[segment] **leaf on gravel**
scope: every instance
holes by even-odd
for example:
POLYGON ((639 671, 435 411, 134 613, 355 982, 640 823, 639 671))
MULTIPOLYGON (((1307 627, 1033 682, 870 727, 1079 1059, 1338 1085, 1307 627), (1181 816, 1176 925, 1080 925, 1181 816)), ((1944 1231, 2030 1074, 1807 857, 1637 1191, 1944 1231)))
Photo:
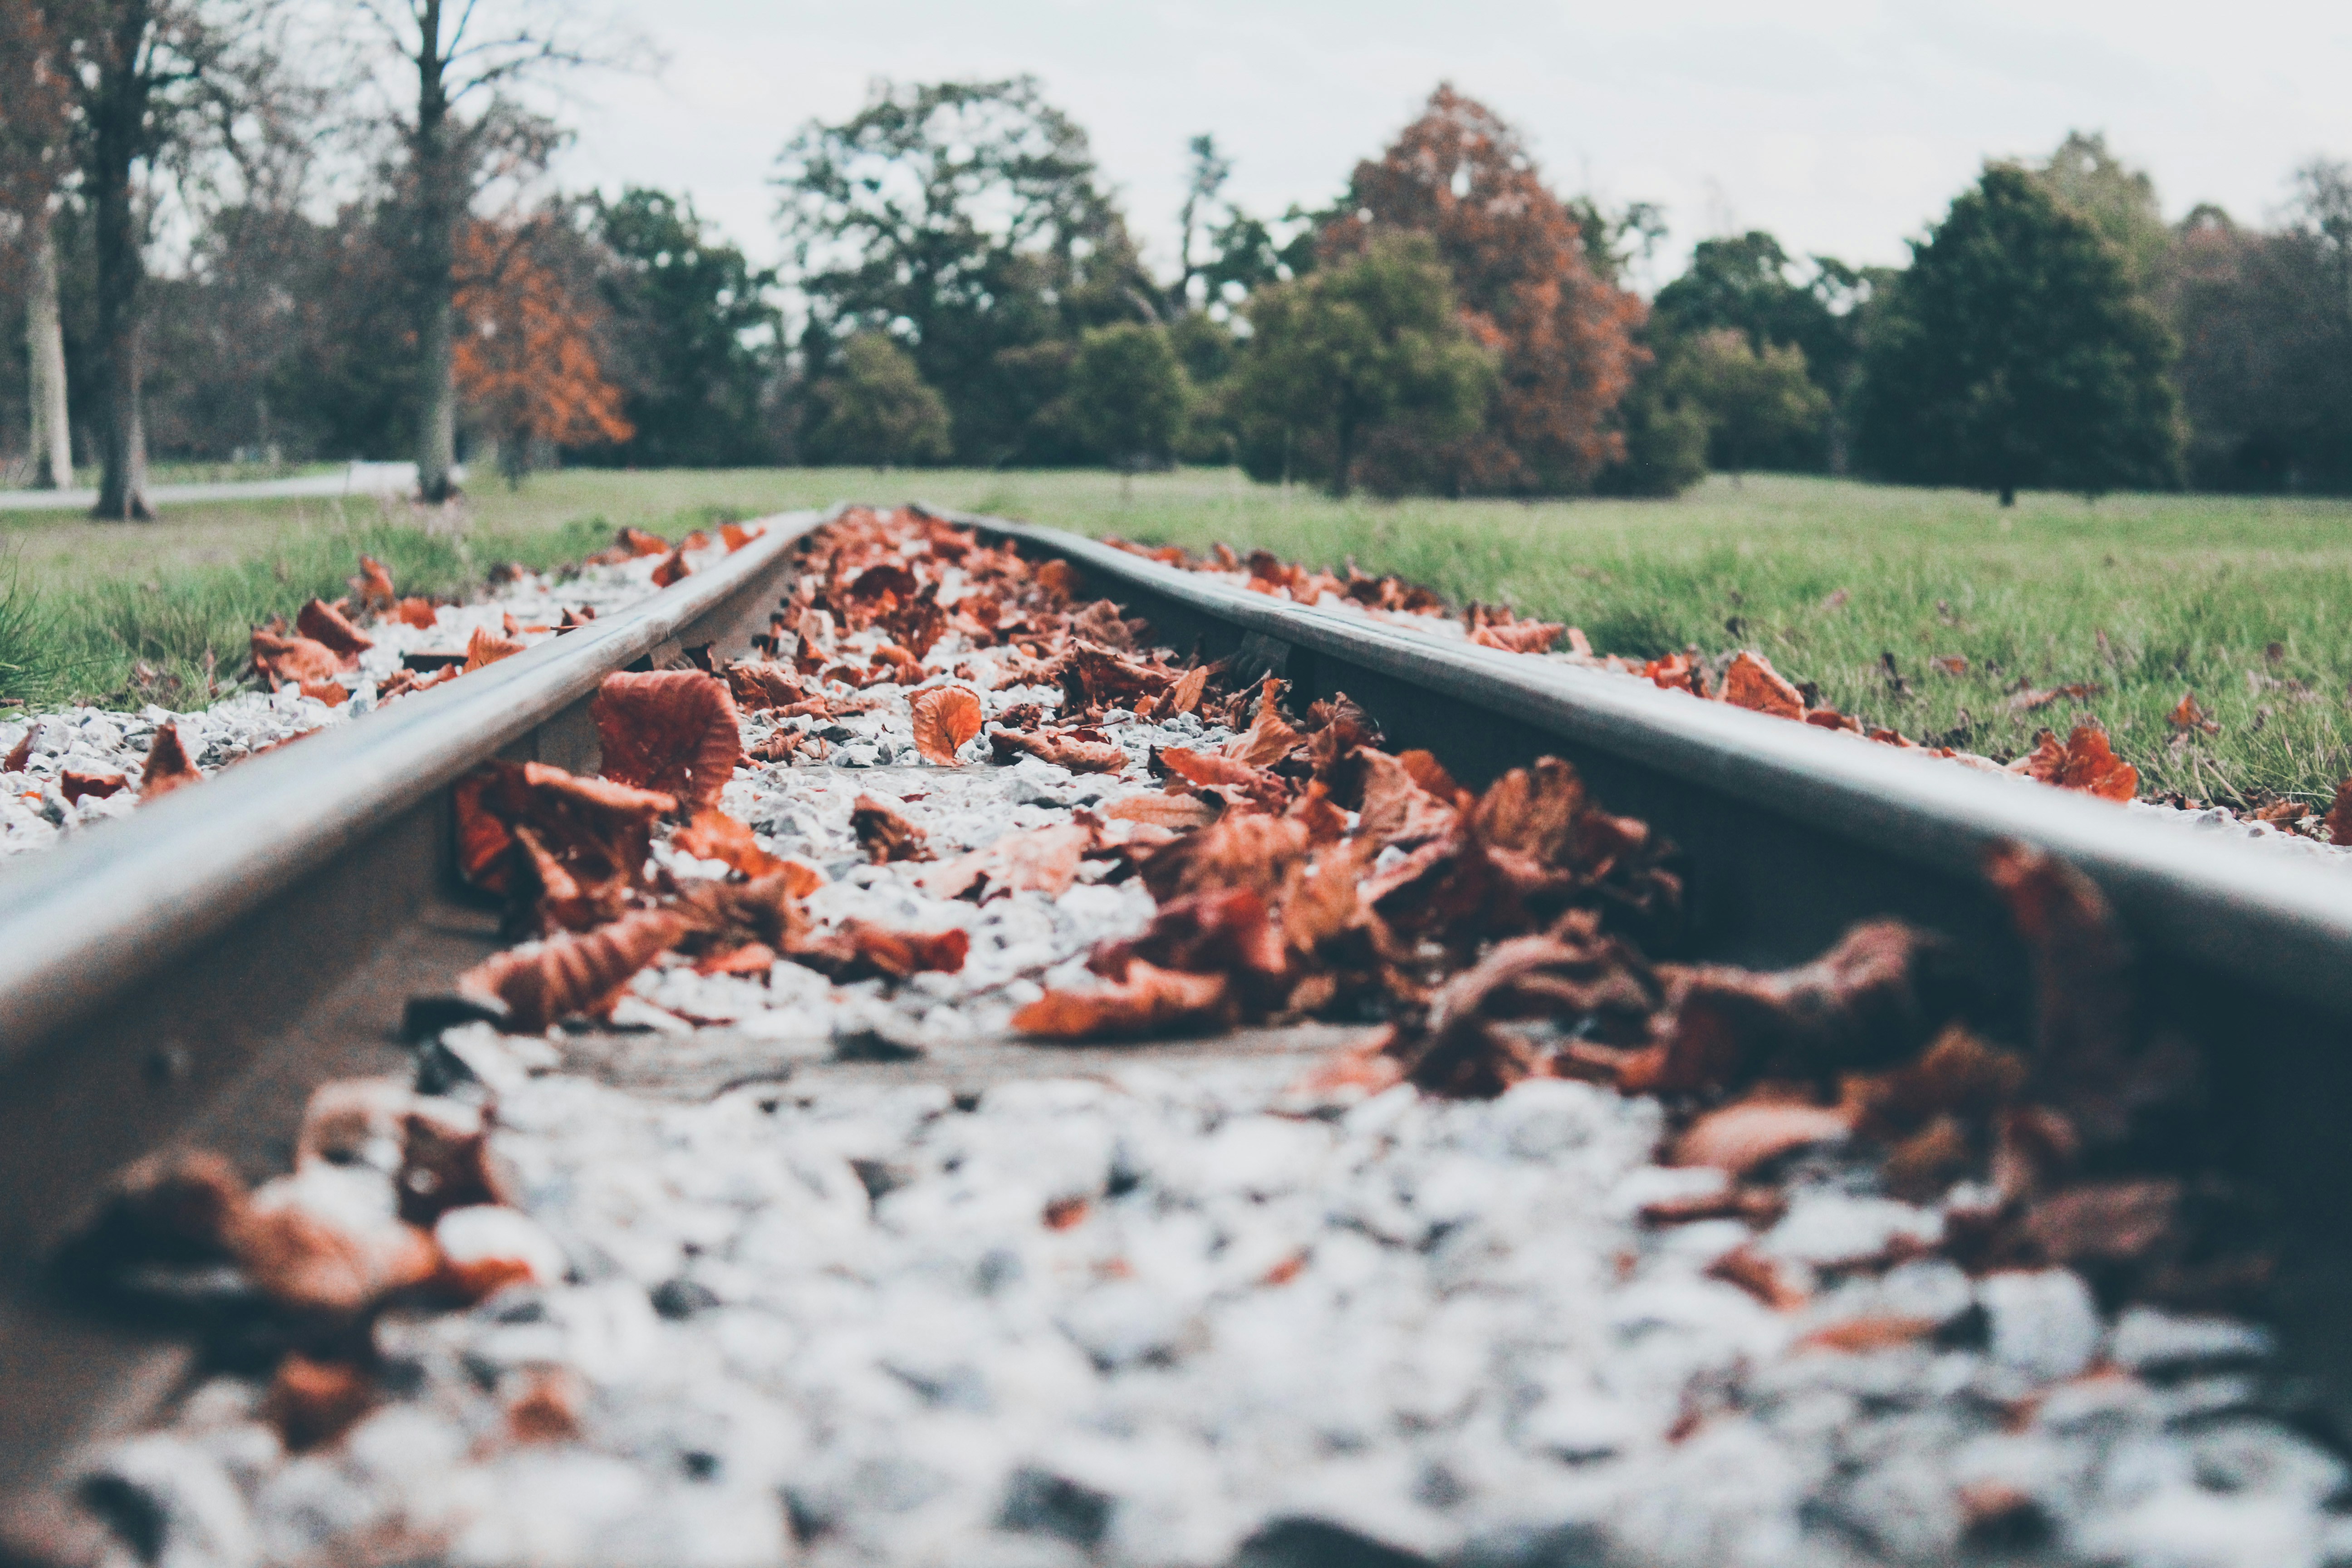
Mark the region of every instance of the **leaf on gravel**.
POLYGON ((675 831, 670 840, 672 847, 698 858, 720 861, 751 879, 792 870, 810 879, 819 877, 814 869, 776 856, 761 846, 750 826, 723 812, 712 809, 697 813, 688 825, 675 831))
POLYGON ((1797 688, 1780 675, 1763 655, 1742 650, 1726 670, 1719 699, 1731 705, 1792 720, 1804 719, 1806 705, 1797 688))
POLYGON ((68 803, 76 803, 86 797, 107 798, 121 791, 128 782, 123 774, 68 768, 61 771, 58 776, 58 791, 68 803))
MULTIPOLYGON (((2339 783, 2334 801, 2324 820, 2330 843, 2339 846, 2352 845, 2352 778, 2339 783)), ((28 731, 26 742, 20 744, 20 751, 29 746, 31 734, 28 731)), ((23 765, 12 755, 10 766, 15 769, 23 765)))
POLYGON ((1809 1294, 1782 1264, 1745 1244, 1718 1257, 1705 1271, 1708 1277, 1736 1286, 1776 1311, 1792 1311, 1807 1304, 1809 1294))
POLYGON ((684 546, 680 545, 657 564, 651 575, 651 584, 656 588, 667 588, 690 575, 694 569, 686 562, 684 546))
POLYGON ((203 775, 188 756, 175 725, 168 723, 158 727, 143 766, 139 794, 143 800, 154 800, 184 785, 202 782, 203 775))
POLYGON ((354 1224, 349 1214, 305 1205, 299 1176, 272 1183, 258 1191, 231 1235, 231 1251, 256 1288, 280 1306, 341 1318, 357 1315, 394 1292, 425 1283, 435 1277, 440 1259, 429 1236, 418 1228, 389 1218, 372 1224, 354 1224))
POLYGON ((2041 1200, 2028 1212, 2022 1228, 2045 1260, 2063 1266, 2087 1260, 2128 1261, 2147 1256, 2169 1238, 2177 1226, 2183 1191, 2178 1180, 2161 1179, 2093 1183, 2074 1186, 2041 1200))
POLYGON ((37 723, 28 725, 20 736, 19 740, 0 763, 0 772, 12 773, 24 773, 29 765, 34 746, 41 731, 41 726, 37 723))
POLYGON ((254 669, 275 689, 306 680, 316 681, 331 680, 344 668, 341 659, 328 647, 306 637, 283 637, 257 629, 251 634, 250 651, 254 669))
POLYGON ((1218 819, 1223 809, 1222 802, 1187 794, 1164 794, 1129 795, 1108 806, 1104 815, 1110 818, 1181 830, 1202 827, 1218 819))
POLYGON ((304 605, 296 620, 297 633, 331 649, 346 670, 356 666, 358 654, 374 647, 373 641, 362 634, 338 609, 315 597, 304 605))
POLYGON ((526 645, 519 639, 502 636, 485 626, 476 626, 469 637, 463 668, 464 673, 470 673, 526 651, 526 645))
POLYGON ((1198 752, 1186 747, 1166 747, 1155 752, 1155 762, 1171 773, 1191 784, 1216 791, 1221 800, 1233 801, 1236 795, 1265 810, 1278 811, 1288 802, 1292 791, 1288 782, 1266 770, 1228 755, 1198 752))
POLYGON ((1087 968, 1113 981, 1124 981, 1132 964, 1142 962, 1160 970, 1263 979, 1283 976, 1286 964, 1283 937, 1270 918, 1267 902, 1254 890, 1239 889, 1193 893, 1163 905, 1142 934, 1098 946, 1087 959, 1087 968))
POLYGON ((367 1371, 348 1362, 315 1361, 297 1352, 287 1353, 278 1365, 260 1406, 261 1417, 277 1429, 289 1452, 299 1453, 328 1444, 344 1433, 373 1407, 379 1395, 367 1371))
POLYGON ((927 834, 888 804, 871 795, 861 794, 854 803, 849 824, 862 848, 873 863, 925 860, 934 858, 927 846, 927 834))
POLYGON ((1039 1038, 1071 1041, 1138 1037, 1213 1026, 1221 1022, 1228 984, 1225 975, 1168 972, 1139 960, 1129 963, 1123 982, 1087 991, 1050 990, 1013 1015, 1012 1026, 1017 1032, 1039 1038))
POLYGON ((396 603, 397 595, 393 578, 383 564, 365 553, 359 557, 358 574, 347 580, 361 611, 390 612, 396 603))
POLYGON ((390 614, 391 618, 416 629, 432 630, 437 626, 437 614, 435 606, 429 599, 413 596, 402 599, 390 614))
POLYGON ((1162 705, 1156 716, 1163 719, 1195 711, 1204 691, 1210 669, 1204 665, 1197 665, 1184 674, 1162 699, 1162 705))
POLYGON ((1989 1046, 1958 1024, 1950 1024, 1917 1058, 1880 1073, 1851 1076, 1844 1080, 1841 1102, 1854 1115, 1858 1131, 1884 1141, 1909 1133, 1948 1112, 1985 1119, 2016 1100, 2027 1086, 2029 1065, 2018 1055, 1989 1046))
POLYGON ((2062 747, 2051 731, 2037 734, 2034 750, 2009 765, 2009 770, 2047 784, 2115 801, 2129 801, 2137 792, 2137 771, 2114 754, 2105 731, 2095 725, 2077 726, 2062 747))
POLYGON ((1703 699, 1709 695, 1707 679, 1704 668, 1685 654, 1673 653, 1645 664, 1642 674, 1662 689, 1672 690, 1685 690, 1703 699))
POLYGON ((969 898, 980 902, 1016 891, 1032 890, 1055 899, 1069 888, 1087 855, 1100 844, 1099 828, 1087 821, 1071 821, 1004 835, 984 847, 940 863, 917 876, 918 884, 933 898, 969 898))
POLYGON ((922 972, 955 973, 962 968, 969 952, 970 934, 960 927, 928 932, 898 930, 852 918, 828 931, 807 936, 787 948, 787 956, 842 982, 877 976, 902 980, 922 972))
POLYGON ((1254 813, 1229 813, 1215 822, 1146 855, 1140 859, 1139 873, 1145 884, 1163 904, 1187 892, 1249 889, 1268 900, 1278 891, 1291 864, 1304 858, 1309 847, 1307 825, 1297 820, 1254 813))
POLYGON ((719 536, 729 554, 736 552, 765 534, 765 526, 758 524, 747 525, 731 522, 722 524, 719 536))
POLYGON ((810 700, 811 696, 795 667, 777 660, 741 660, 730 665, 724 674, 740 711, 761 711, 796 706, 810 700))
POLYGON ((311 681, 306 680, 299 683, 297 689, 301 695, 321 702, 330 707, 340 707, 350 699, 351 691, 339 681, 333 680, 311 681))
POLYGON ((685 923, 686 930, 677 945, 679 952, 701 958, 756 944, 779 952, 790 950, 808 936, 811 925, 799 900, 824 884, 821 876, 810 868, 787 861, 785 871, 743 882, 700 881, 686 885, 665 906, 685 923))
POLYGON ((1226 742, 1222 750, 1223 755, 1250 767, 1264 768, 1281 761, 1296 749, 1301 739, 1300 732, 1285 721, 1280 712, 1277 700, 1282 682, 1269 674, 1261 685, 1258 707, 1250 730, 1226 742))
POLYGON ((469 883, 490 891, 522 897, 537 891, 544 918, 559 925, 587 926, 618 914, 627 891, 641 885, 654 821, 677 808, 674 796, 604 779, 580 777, 547 763, 496 762, 467 774, 453 789, 460 870, 469 883))
POLYGON ((506 1027, 516 1033, 536 1033, 570 1016, 606 1014, 629 979, 679 940, 688 927, 683 918, 667 910, 634 912, 584 935, 559 935, 532 951, 502 952, 467 971, 457 982, 460 994, 501 1005, 508 1013, 506 1027))
POLYGON ((1899 921, 1879 921, 1859 924, 1821 958, 1792 970, 1761 973, 1717 964, 1669 971, 1670 1013, 1661 1021, 1655 1054, 1626 1080, 1629 1089, 1678 1092, 1728 1086, 1758 1077, 1808 1079, 1827 1072, 1900 1058, 1917 1047, 1927 1025, 1916 987, 1916 969, 1928 938, 1899 921))
POLYGON ((2186 693, 2168 716, 2167 722, 2172 728, 2186 733, 2200 732, 2218 733, 2220 727, 2198 703, 2193 691, 2186 693))
POLYGON ((1853 1131, 1849 1114, 1835 1108, 1755 1100, 1724 1107, 1701 1117, 1677 1141, 1670 1162, 1676 1165, 1714 1167, 1738 1179, 1779 1156, 1801 1148, 1845 1140, 1853 1131))
POLYGON ((676 795, 689 813, 711 809, 742 758, 738 711, 724 682, 700 670, 615 673, 605 678, 591 707, 602 747, 604 774, 624 783, 676 795))
POLYGON ((917 695, 911 705, 913 735, 919 752, 928 761, 941 766, 956 765, 960 748, 979 734, 982 722, 982 708, 978 695, 962 687, 949 686, 930 689, 917 695))
POLYGON ((1378 847, 1393 847, 1408 850, 1453 833, 1461 815, 1454 798, 1425 789, 1405 760, 1365 747, 1360 754, 1364 770, 1359 832, 1378 847))
POLYGON ((1123 749, 1092 731, 1049 727, 1036 731, 1009 731, 1001 727, 990 731, 991 746, 999 761, 1006 761, 1017 754, 1026 754, 1075 772, 1117 773, 1125 770, 1129 758, 1123 749))

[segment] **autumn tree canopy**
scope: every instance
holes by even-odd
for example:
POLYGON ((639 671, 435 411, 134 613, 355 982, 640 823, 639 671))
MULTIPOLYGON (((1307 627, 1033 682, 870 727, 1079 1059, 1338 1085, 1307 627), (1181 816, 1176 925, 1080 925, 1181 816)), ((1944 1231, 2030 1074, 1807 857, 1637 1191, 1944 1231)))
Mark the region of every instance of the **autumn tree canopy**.
POLYGON ((545 217, 515 226, 472 220, 460 231, 454 370, 459 394, 511 456, 534 442, 567 447, 627 440, 634 431, 623 413, 623 394, 604 374, 597 340, 596 298, 564 276, 559 257, 567 232, 545 217))
POLYGON ((1358 254, 1382 232, 1426 233, 1448 269, 1471 336, 1497 352, 1499 382, 1485 422, 1468 435, 1433 443, 1394 433, 1366 452, 1367 480, 1386 489, 1433 488, 1454 493, 1555 493, 1580 491, 1624 449, 1613 418, 1643 356, 1633 338, 1645 313, 1640 299, 1598 276, 1584 254, 1583 234, 1564 203, 1549 189, 1516 132, 1489 109, 1443 84, 1381 160, 1358 164, 1340 216, 1323 228, 1321 249, 1331 259, 1358 254))

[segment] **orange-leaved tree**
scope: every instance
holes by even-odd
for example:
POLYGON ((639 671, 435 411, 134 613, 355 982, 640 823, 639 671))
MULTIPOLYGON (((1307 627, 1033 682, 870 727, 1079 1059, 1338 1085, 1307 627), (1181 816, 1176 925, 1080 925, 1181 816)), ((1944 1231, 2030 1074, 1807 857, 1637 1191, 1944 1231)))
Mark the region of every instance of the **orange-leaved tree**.
POLYGON ((1473 337, 1499 353, 1500 384, 1483 426, 1469 436, 1433 441, 1405 426, 1384 432, 1366 453, 1366 479, 1385 489, 1430 488, 1455 493, 1559 493, 1583 490, 1602 468, 1623 455, 1613 416, 1647 353, 1633 339, 1646 312, 1640 299, 1598 275, 1586 258, 1580 230, 1559 198, 1548 189, 1516 132, 1490 110, 1443 83, 1381 161, 1359 163, 1339 216, 1323 229, 1318 249, 1328 259, 1356 254, 1381 232, 1413 231, 1432 236, 1448 268, 1473 337))
POLYGON ((568 280, 562 253, 568 232, 548 216, 516 224, 468 221, 458 238, 459 282, 455 302, 458 323, 452 366, 460 395, 497 439, 509 480, 520 478, 532 443, 573 446, 627 440, 634 428, 622 414, 624 393, 604 374, 597 344, 602 308, 593 289, 568 280))

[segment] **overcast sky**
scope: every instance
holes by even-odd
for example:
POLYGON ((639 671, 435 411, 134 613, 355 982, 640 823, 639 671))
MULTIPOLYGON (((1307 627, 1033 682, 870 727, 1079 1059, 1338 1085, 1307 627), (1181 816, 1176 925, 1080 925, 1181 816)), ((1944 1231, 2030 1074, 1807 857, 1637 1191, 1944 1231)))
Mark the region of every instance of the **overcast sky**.
POLYGON ((2152 172, 2169 216, 2206 199, 2258 220, 2278 205, 2291 168, 2318 153, 2352 158, 2352 4, 2252 0, 2242 10, 2200 0, 1661 0, 1608 6, 1536 0, 622 0, 622 13, 667 60, 659 73, 586 82, 579 143, 559 173, 572 186, 638 183, 689 191, 705 215, 762 260, 776 255, 768 172, 792 130, 812 116, 835 120, 856 110, 875 76, 917 80, 1032 73, 1089 131, 1098 160, 1156 261, 1170 258, 1188 137, 1213 131, 1237 163, 1231 195, 1262 215, 1329 199, 1356 160, 1377 153, 1441 79, 1484 100, 1523 131, 1554 187, 1664 204, 1677 254, 1707 234, 1753 226, 1772 229, 1790 250, 1892 263, 1987 156, 2045 153, 2071 127, 2105 131, 2120 154, 2152 172))

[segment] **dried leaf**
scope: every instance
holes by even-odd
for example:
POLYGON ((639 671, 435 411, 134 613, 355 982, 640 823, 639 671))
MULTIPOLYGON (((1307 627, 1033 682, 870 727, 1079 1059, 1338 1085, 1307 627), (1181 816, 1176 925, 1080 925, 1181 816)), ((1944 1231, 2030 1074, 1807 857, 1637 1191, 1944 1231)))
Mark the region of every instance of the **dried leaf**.
POLYGON ((383 565, 368 555, 361 554, 358 574, 347 581, 362 611, 391 611, 397 597, 394 581, 383 565))
MULTIPOLYGON (((673 847, 699 858, 720 861, 751 879, 778 874, 794 864, 762 848, 750 826, 719 810, 712 809, 697 813, 688 824, 675 832, 670 840, 673 847)), ((800 868, 802 871, 814 876, 813 868, 800 868)))
POLYGON ((0 772, 12 773, 23 773, 28 768, 34 746, 41 731, 41 726, 36 723, 27 725, 17 742, 0 763, 0 772))
POLYGON ((854 804, 850 818, 851 828, 870 860, 879 863, 931 859, 933 855, 927 846, 927 834, 888 804, 867 795, 860 795, 854 804))
POLYGON ((274 688, 297 682, 331 680, 344 668, 341 659, 327 646, 304 637, 282 637, 257 629, 251 634, 250 649, 254 669, 274 688))
POLYGON ((1283 720, 1276 702, 1281 682, 1270 674, 1262 684, 1256 713, 1251 730, 1226 742, 1221 754, 1247 766, 1264 768, 1281 761, 1296 749, 1301 738, 1297 731, 1283 720))
POLYGON ((1131 964, 1143 962, 1157 969, 1194 973, 1215 973, 1245 980, 1276 978, 1286 973, 1283 937, 1270 918, 1266 901, 1255 891, 1237 889, 1194 893, 1162 905, 1145 931, 1135 937, 1099 945, 1088 958, 1088 968, 1114 981, 1125 980, 1131 964))
POLYGON ((1720 696, 1727 704, 1798 721, 1805 716, 1805 702, 1797 689, 1777 672, 1767 658, 1757 653, 1744 651, 1738 654, 1726 670, 1720 696))
POLYGON ((1117 773, 1124 770, 1129 761, 1126 752, 1108 740, 1095 740, 1062 728, 1048 728, 1034 733, 1000 728, 990 731, 991 746, 1001 762, 1024 753, 1075 772, 1117 773))
POLYGON ((1781 1264, 1749 1247, 1742 1246, 1725 1254, 1706 1268, 1706 1276, 1736 1286, 1776 1311, 1791 1311, 1805 1305, 1810 1298, 1805 1289, 1792 1279, 1781 1264))
POLYGON ((1209 669, 1207 666, 1202 664, 1188 670, 1164 696, 1160 716, 1164 718, 1195 711, 1205 689, 1209 669))
POLYGON ((1066 1040, 1131 1037, 1212 1025, 1220 1018, 1229 984, 1223 974, 1173 973, 1139 960, 1129 963, 1122 983, 1087 991, 1051 991, 1014 1014, 1011 1026, 1020 1033, 1042 1038, 1066 1040))
POLYGON ((339 707, 350 699, 351 691, 340 682, 332 680, 318 681, 305 681, 299 683, 298 689, 301 695, 320 701, 330 707, 339 707))
MULTIPOLYGON (((2352 845, 2352 778, 2339 783, 2334 801, 2325 819, 2330 843, 2340 846, 2352 845)), ((11 769, 22 767, 21 762, 12 753, 10 763, 11 769)), ((19 745, 20 752, 29 746, 32 733, 28 731, 26 741, 19 745)))
POLYGON ((1191 795, 1165 793, 1126 796, 1106 808, 1107 817, 1180 830, 1196 829, 1214 821, 1222 815, 1223 803, 1191 795))
POLYGON ((787 955, 841 982, 874 976, 902 980, 921 972, 954 973, 961 969, 969 952, 970 934, 961 928, 928 932, 902 931, 851 918, 827 931, 803 938, 787 948, 787 955))
POLYGON ((437 614, 436 608, 428 599, 418 597, 408 597, 401 600, 392 613, 394 618, 405 625, 417 629, 433 630, 437 625, 437 614))
POLYGON ((2021 773, 2040 782, 2115 801, 2127 801, 2137 796, 2137 771, 2114 754, 2104 730, 2086 724, 2074 729, 2063 748, 2049 731, 2038 733, 2034 751, 2010 764, 2010 771, 2021 773))
POLYGON ((693 570, 685 558, 685 551, 682 545, 658 563, 651 574, 651 584, 656 588, 666 588, 686 578, 693 570))
POLYGON ((1142 858, 1139 868, 1143 882, 1163 904, 1184 893, 1247 889, 1268 900, 1277 892, 1291 864, 1304 858, 1309 847, 1307 827, 1303 822, 1255 813, 1229 813, 1215 822, 1142 858))
POLYGON ((477 626, 469 637, 463 671, 470 673, 526 651, 526 645, 518 639, 499 636, 485 626, 477 626))
POLYGON ((1845 1140, 1853 1132, 1848 1114, 1839 1109, 1769 1101, 1735 1104, 1712 1111, 1692 1125, 1676 1142, 1672 1161, 1676 1165, 1713 1167, 1738 1179, 1777 1157, 1801 1148, 1845 1140))
POLYGON ((810 923, 799 900, 823 884, 823 878, 811 868, 786 861, 784 871, 742 883, 706 881, 687 884, 666 906, 686 924, 686 932, 677 944, 679 952, 707 957, 757 944, 780 952, 792 951, 810 935, 810 923))
POLYGON ((982 710, 979 696, 963 688, 950 686, 931 689, 917 695, 912 704, 913 734, 918 750, 926 760, 940 766, 956 765, 960 748, 979 734, 982 722, 982 710))
POLYGON ((1099 830, 1087 821, 1072 821, 1005 835, 983 847, 943 862, 916 879, 925 891, 937 898, 972 897, 977 902, 1024 889, 1056 898, 1069 888, 1086 856, 1100 843, 1099 830))
POLYGON ((374 647, 373 640, 362 635, 338 609, 314 597, 304 605, 296 620, 297 633, 331 649, 341 662, 341 668, 347 669, 355 667, 358 654, 374 647))
POLYGON ((724 674, 740 711, 761 711, 799 706, 812 698, 795 667, 774 660, 745 660, 730 664, 724 674))
POLYGON ((730 522, 722 525, 720 532, 721 541, 729 553, 733 553, 763 535, 765 531, 764 525, 758 524, 745 525, 730 522))
POLYGON ((61 771, 58 776, 59 793, 70 805, 87 797, 107 798, 121 791, 128 782, 122 774, 68 768, 61 771))
MULTIPOLYGON (((393 1218, 354 1223, 348 1205, 313 1199, 301 1175, 273 1182, 256 1193, 229 1234, 230 1251, 257 1289, 282 1307, 338 1317, 354 1316, 397 1291, 423 1284, 434 1278, 439 1258, 428 1235, 393 1218)), ((335 1179, 324 1173, 314 1180, 335 1179)))
POLYGON ((2084 700, 2102 693, 2105 688, 2099 683, 2077 682, 2061 685, 2039 691, 2029 689, 2021 692, 2011 698, 2007 705, 2011 710, 2021 712, 2038 711, 2064 700, 2084 700))
POLYGON ((688 927, 677 914, 665 910, 635 912, 584 935, 554 937, 530 952, 511 952, 496 955, 458 977, 459 993, 500 1004, 508 1010, 508 1027, 516 1033, 535 1033, 567 1016, 605 1013, 632 976, 677 942, 688 927))
POLYGON ((1820 959, 1793 970, 1765 973, 1714 964, 1673 972, 1673 1009, 1659 1026, 1661 1054, 1627 1088, 1676 1091, 1727 1086, 1754 1076, 1808 1080, 1826 1072, 1899 1058, 1916 1047, 1927 1028, 1916 985, 1916 965, 1927 939, 1902 922, 1881 921, 1859 924, 1820 959))
POLYGON ((591 706, 602 748, 604 774, 624 783, 674 795, 689 813, 711 809, 742 758, 739 717, 725 684, 699 669, 607 675, 591 706))
POLYGON ((2193 692, 2188 692, 2168 716, 2167 723, 2174 729, 2188 733, 2199 732, 2218 733, 2220 727, 2198 703, 2193 692))
POLYGON ((1471 632, 1470 640, 1475 645, 1515 653, 1538 654, 1549 651, 1568 628, 1562 624, 1522 621, 1509 625, 1492 625, 1478 626, 1471 632))
POLYGON ((166 723, 157 729, 142 773, 140 795, 142 799, 153 800, 186 784, 200 783, 204 776, 189 758, 174 724, 166 723))
POLYGON ((330 1443, 343 1434, 375 1405, 376 1390, 365 1371, 349 1363, 314 1361, 296 1351, 281 1359, 262 1403, 262 1417, 277 1429, 289 1450, 298 1453, 330 1443))

